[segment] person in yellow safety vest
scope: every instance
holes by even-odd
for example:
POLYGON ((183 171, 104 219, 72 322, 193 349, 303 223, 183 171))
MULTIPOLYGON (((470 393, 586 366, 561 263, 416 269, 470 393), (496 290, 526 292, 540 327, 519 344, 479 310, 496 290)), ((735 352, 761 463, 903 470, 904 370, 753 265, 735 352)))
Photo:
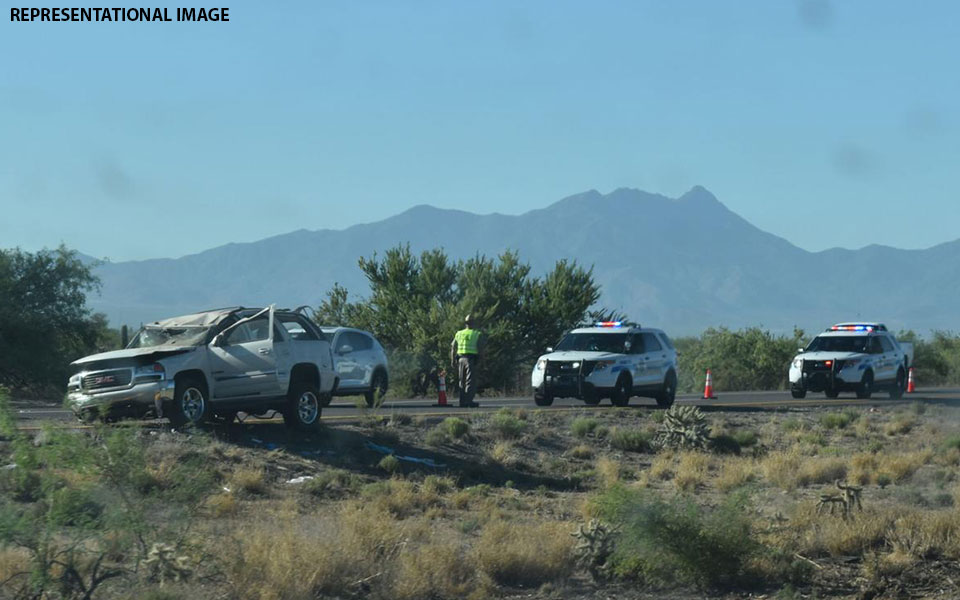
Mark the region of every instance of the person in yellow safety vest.
POLYGON ((480 357, 481 335, 480 331, 473 328, 475 320, 468 314, 465 319, 465 327, 456 333, 451 344, 451 362, 458 370, 459 392, 459 407, 478 407, 479 403, 473 401, 477 386, 477 373, 480 357))

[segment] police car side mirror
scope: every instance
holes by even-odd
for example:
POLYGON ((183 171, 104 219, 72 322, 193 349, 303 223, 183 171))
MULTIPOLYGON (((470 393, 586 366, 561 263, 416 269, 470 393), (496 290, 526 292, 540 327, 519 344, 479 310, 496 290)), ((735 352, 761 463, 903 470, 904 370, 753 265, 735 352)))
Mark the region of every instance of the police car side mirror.
POLYGON ((349 345, 342 345, 338 351, 338 353, 342 355, 350 353, 353 351, 353 347, 349 345))
POLYGON ((225 338, 222 333, 216 335, 213 339, 211 343, 214 347, 221 347, 225 346, 225 338))
POLYGON ((624 341, 624 347, 625 353, 630 353, 630 352, 632 345, 630 341, 626 341, 625 343, 624 341))

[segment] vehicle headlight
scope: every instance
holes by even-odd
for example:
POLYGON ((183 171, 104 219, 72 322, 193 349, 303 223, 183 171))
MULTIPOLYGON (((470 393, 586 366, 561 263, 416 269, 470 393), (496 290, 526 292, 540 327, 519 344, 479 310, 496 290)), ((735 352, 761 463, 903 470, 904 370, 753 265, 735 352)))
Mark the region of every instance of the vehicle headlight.
POLYGON ((846 359, 848 360, 838 361, 838 369, 842 369, 857 366, 861 361, 861 359, 846 359))
POLYGON ((803 358, 795 358, 793 362, 793 366, 796 368, 802 368, 803 362, 803 358))
POLYGON ((547 360, 545 359, 539 359, 536 364, 536 370, 541 371, 545 369, 547 360))
POLYGON ((615 364, 616 361, 610 360, 606 360, 602 361, 598 361, 593 371, 601 371, 615 364))
POLYGON ((137 379, 163 379, 165 372, 163 365, 159 363, 154 363, 149 365, 143 365, 136 368, 134 374, 137 379))

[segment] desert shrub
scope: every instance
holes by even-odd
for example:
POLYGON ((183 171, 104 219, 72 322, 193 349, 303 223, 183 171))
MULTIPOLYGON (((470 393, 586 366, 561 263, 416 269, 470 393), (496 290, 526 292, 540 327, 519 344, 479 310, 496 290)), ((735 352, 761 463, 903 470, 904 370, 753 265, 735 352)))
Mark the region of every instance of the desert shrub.
POLYGON ((741 448, 745 448, 754 446, 758 443, 759 437, 755 431, 749 430, 736 430, 731 435, 741 448))
POLYGON ((103 506, 94 500, 89 491, 70 487, 64 487, 53 491, 50 495, 50 503, 47 515, 50 523, 59 526, 69 526, 88 527, 97 525, 103 512, 103 506))
POLYGON ((228 487, 232 490, 245 495, 253 496, 267 494, 268 488, 265 479, 265 474, 262 468, 241 467, 235 470, 230 478, 228 487))
POLYGON ((905 413, 899 413, 889 422, 884 427, 884 431, 888 436, 902 435, 910 432, 917 423, 916 417, 913 415, 905 413))
POLYGON ((424 439, 425 443, 430 446, 436 447, 448 443, 451 439, 446 430, 442 427, 438 426, 428 431, 424 439))
POLYGON ((500 439, 514 439, 520 437, 526 429, 527 423, 505 407, 498 410, 491 418, 488 427, 492 431, 494 436, 500 439))
POLYGON ((397 473, 401 467, 400 461, 394 455, 386 455, 378 462, 378 467, 389 474, 397 473))
POLYGON ((595 471, 600 483, 603 487, 609 487, 620 481, 621 467, 620 463, 607 457, 600 457, 595 464, 595 471))
POLYGON ((430 542, 400 554, 396 576, 391 586, 389 597, 396 600, 424 600, 436 598, 466 598, 472 590, 477 587, 475 566, 469 561, 466 548, 451 542, 430 542))
POLYGON ((634 578, 653 585, 692 585, 702 588, 720 588, 736 585, 755 585, 764 579, 764 575, 755 571, 754 560, 771 552, 751 535, 750 500, 744 493, 731 494, 715 509, 704 509, 688 498, 679 497, 666 500, 648 490, 629 489, 618 485, 592 499, 590 510, 600 518, 618 528, 609 568, 617 575, 634 578))
POLYGON ((651 450, 651 443, 652 435, 648 432, 643 430, 631 428, 616 427, 611 429, 609 436, 609 440, 612 447, 620 450, 634 452, 645 452, 651 450))
POLYGON ((458 439, 464 437, 469 431, 469 424, 462 419, 455 417, 447 417, 441 424, 442 429, 446 432, 448 436, 454 439, 458 439))
POLYGON ((593 457, 593 451, 588 445, 580 444, 572 449, 570 452, 570 456, 580 459, 588 459, 593 457))
POLYGON ((573 420, 571 424, 571 431, 576 437, 583 438, 592 433, 596 429, 599 424, 598 420, 594 418, 587 418, 581 417, 573 420))
POLYGON ((719 472, 716 479, 716 486, 719 491, 726 493, 743 486, 755 480, 757 472, 756 462, 748 458, 728 458, 720 461, 719 472))
POLYGON ((820 425, 827 429, 844 429, 859 418, 859 413, 849 409, 846 410, 826 413, 820 416, 820 425))
POLYGON ((813 484, 831 483, 835 481, 846 477, 848 467, 846 462, 838 457, 805 456, 795 451, 775 452, 766 457, 762 463, 762 471, 769 482, 785 490, 789 490, 813 484))
POLYGON ((495 582, 501 585, 531 587, 566 577, 573 567, 573 539, 570 535, 571 527, 562 523, 546 522, 535 524, 521 524, 497 520, 487 524, 473 550, 479 568, 495 582))

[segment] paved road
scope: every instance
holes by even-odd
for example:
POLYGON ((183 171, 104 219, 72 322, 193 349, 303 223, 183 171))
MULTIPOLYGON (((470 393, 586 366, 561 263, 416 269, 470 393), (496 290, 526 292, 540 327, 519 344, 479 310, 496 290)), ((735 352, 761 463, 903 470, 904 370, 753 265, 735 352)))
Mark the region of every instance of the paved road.
MULTIPOLYGON (((794 399, 785 391, 739 392, 718 393, 718 398, 708 400, 696 395, 679 395, 676 404, 701 406, 708 410, 779 410, 796 407, 839 406, 859 405, 886 406, 917 401, 932 403, 960 405, 960 389, 948 388, 920 388, 916 393, 906 395, 899 401, 890 400, 886 393, 879 393, 869 400, 859 400, 851 393, 832 400, 821 394, 811 394, 803 400, 794 399)), ((531 397, 507 397, 501 398, 479 399, 481 406, 477 409, 462 409, 455 406, 438 407, 435 402, 425 399, 388 400, 377 412, 358 408, 351 398, 337 398, 323 413, 323 419, 330 422, 354 420, 372 412, 387 415, 395 412, 430 417, 437 417, 493 411, 502 407, 536 409, 531 397)), ((72 413, 55 404, 15 400, 11 403, 22 426, 30 428, 39 426, 44 420, 75 424, 72 413)), ((557 411, 610 410, 609 400, 596 407, 586 407, 581 400, 570 399, 557 399, 553 406, 544 410, 557 411)), ((634 398, 629 405, 639 410, 654 409, 656 405, 652 399, 634 398)))

